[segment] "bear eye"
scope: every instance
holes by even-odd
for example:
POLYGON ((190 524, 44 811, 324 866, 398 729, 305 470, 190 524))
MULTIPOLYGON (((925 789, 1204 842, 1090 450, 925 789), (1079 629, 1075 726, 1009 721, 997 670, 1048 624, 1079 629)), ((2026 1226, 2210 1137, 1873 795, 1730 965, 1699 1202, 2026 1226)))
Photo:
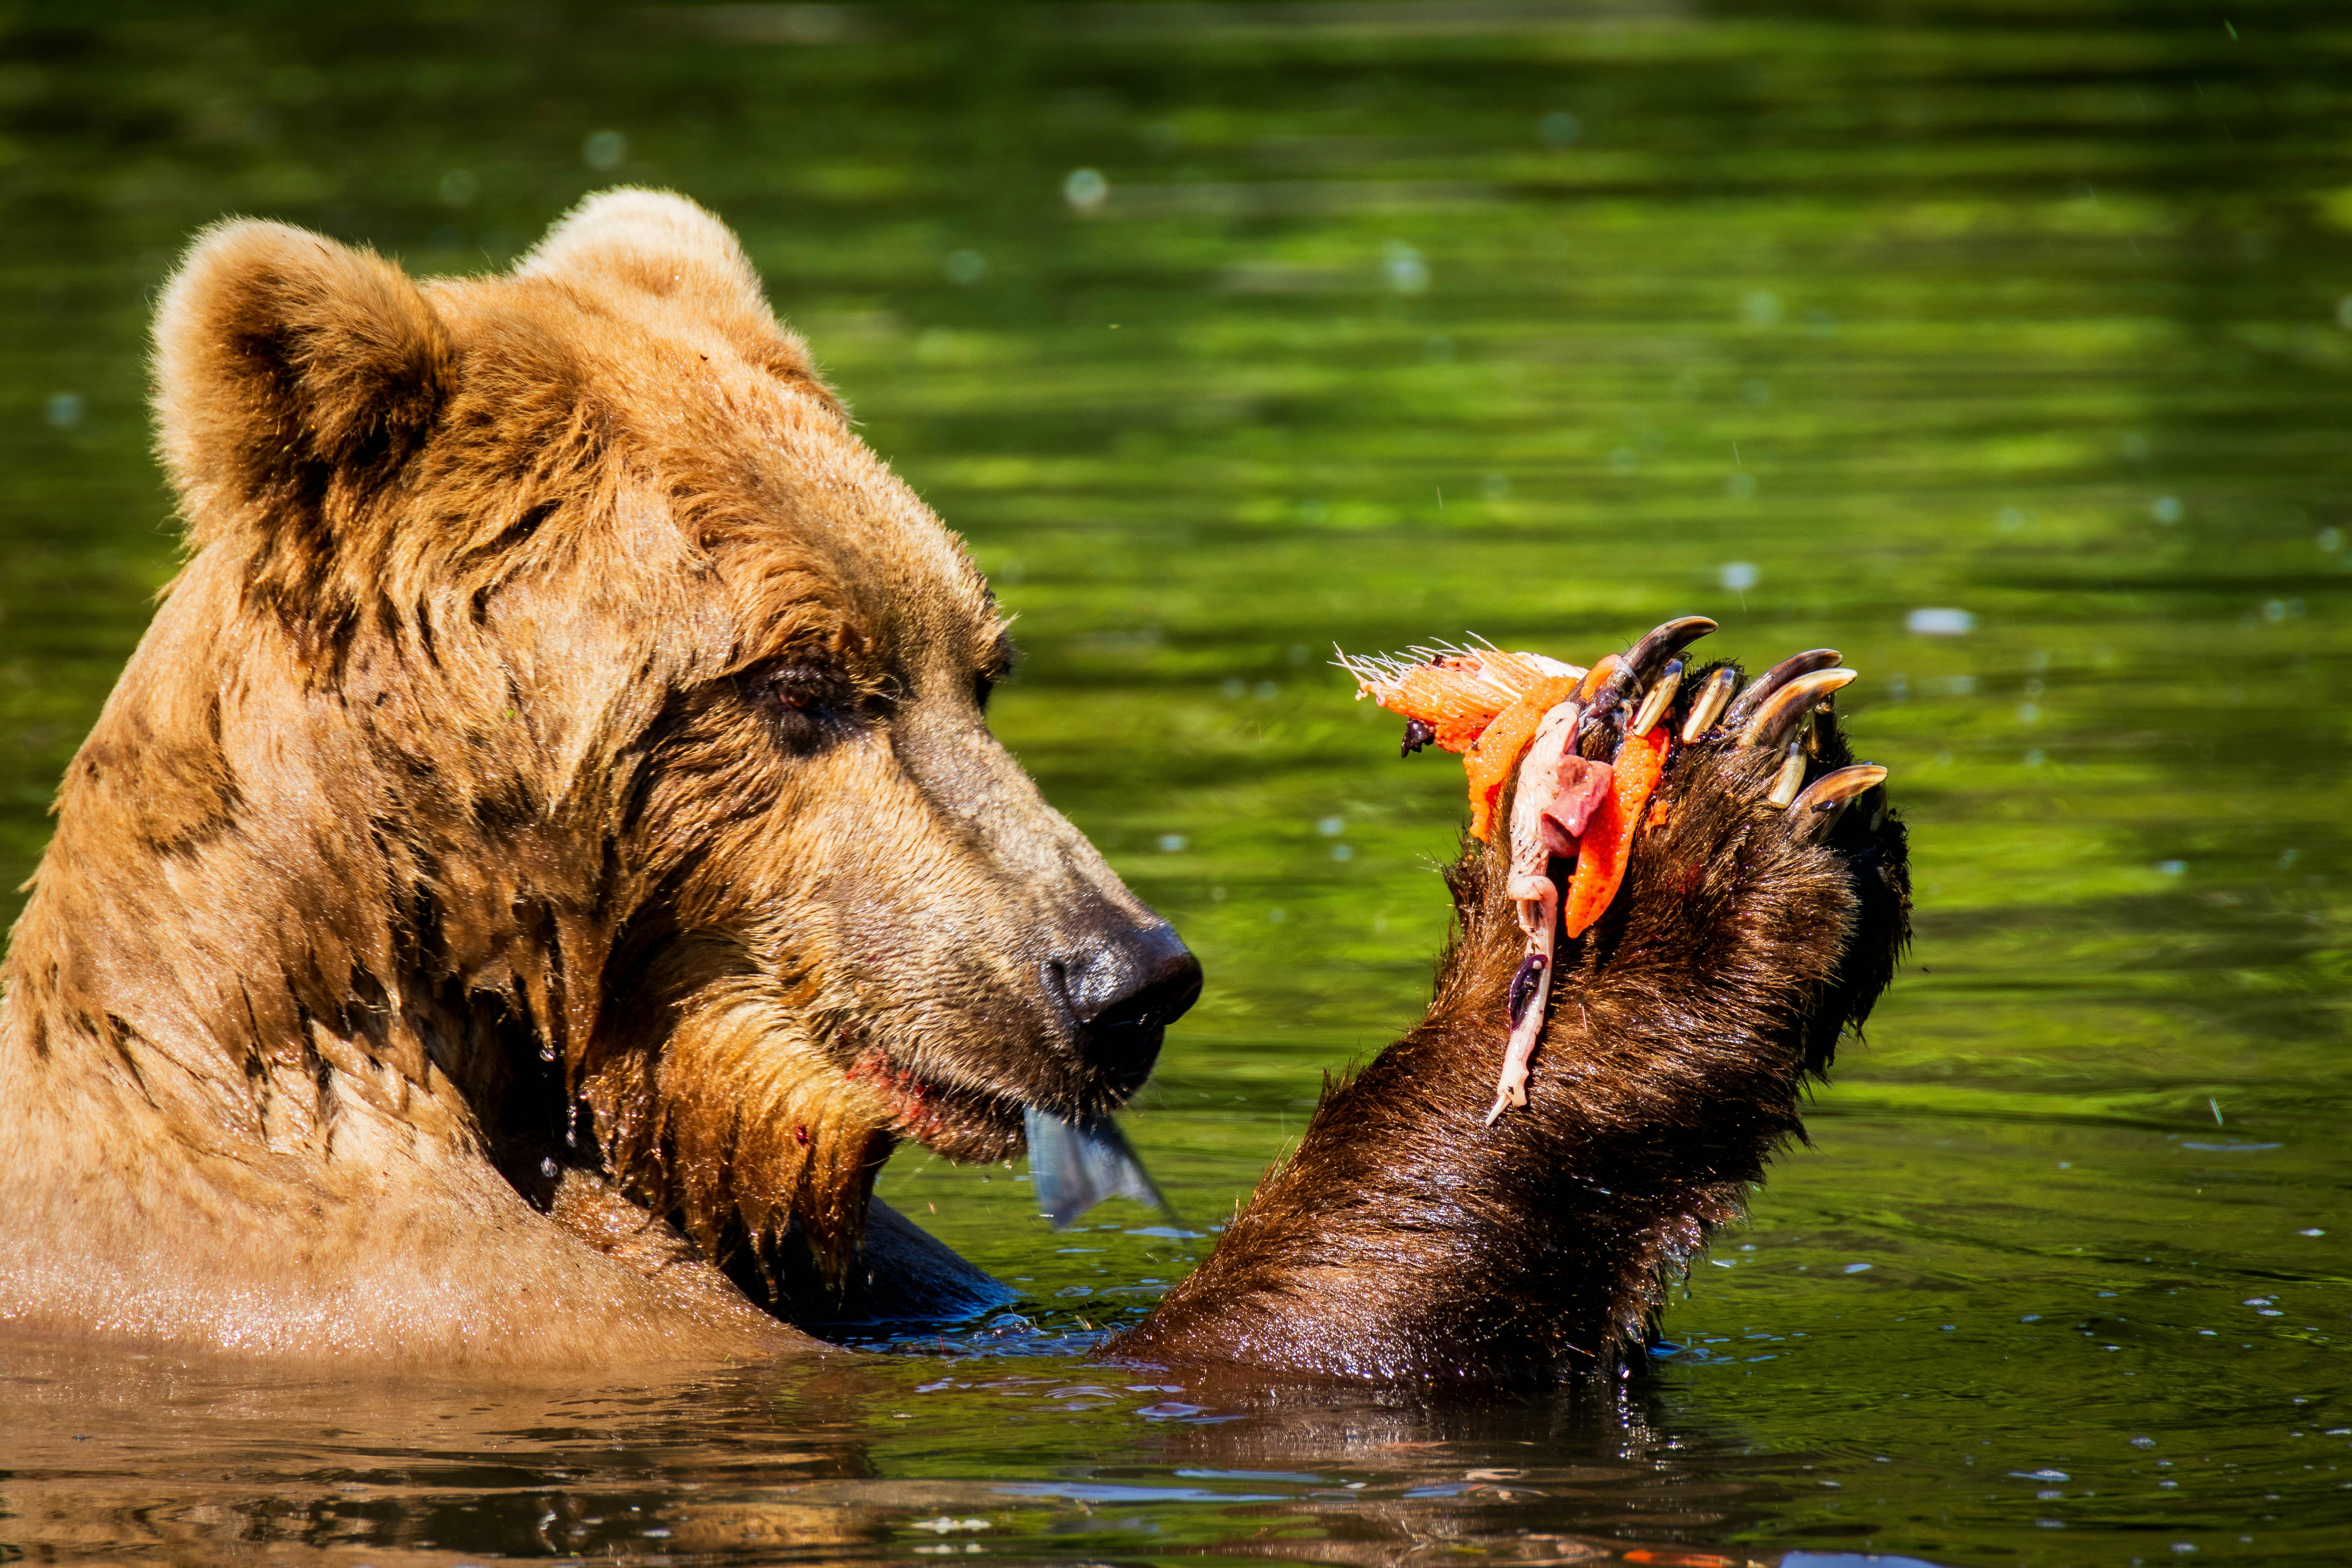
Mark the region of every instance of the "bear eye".
POLYGON ((799 662, 771 667, 759 673, 757 683, 758 700, 788 751, 803 754, 818 750, 846 734, 858 719, 859 694, 853 683, 837 668, 822 663, 799 662))
POLYGON ((983 664, 973 675, 972 694, 976 706, 985 714, 992 690, 1013 674, 1017 657, 1008 637, 1000 637, 983 664))

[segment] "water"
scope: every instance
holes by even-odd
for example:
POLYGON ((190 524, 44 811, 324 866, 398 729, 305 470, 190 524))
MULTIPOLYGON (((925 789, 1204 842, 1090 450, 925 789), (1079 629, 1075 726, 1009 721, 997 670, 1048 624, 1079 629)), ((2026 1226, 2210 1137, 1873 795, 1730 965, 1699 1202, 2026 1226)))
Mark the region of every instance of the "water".
POLYGON ((2352 585, 2352 198, 2346 37, 2329 6, 1984 3, 1186 5, 480 9, 29 5, 1 21, 0 882, 22 880, 46 836, 45 801, 173 565, 167 500, 145 456, 140 345, 149 295, 191 230, 229 211, 286 216, 443 271, 505 261, 580 193, 617 180, 677 185, 728 216, 885 453, 964 531, 1020 620, 1026 661, 997 725, 1062 805, 1202 952, 1211 983, 1129 1126, 1181 1220, 1118 1206, 1058 1237, 1031 1217, 1021 1174, 899 1158, 881 1191, 1028 1292, 1016 1323, 901 1346, 905 1358, 783 1366, 691 1384, 503 1388, 359 1383, 24 1350, 0 1358, 0 1558, 454 1563, 502 1555, 739 1563, 959 1556, 1036 1561, 1789 1561, 1867 1552, 1955 1563, 2337 1563, 2352 1539, 2352 1156, 2347 1156, 2347 585, 2352 585), (1433 875, 1459 818, 1459 773, 1439 757, 1406 762, 1325 659, 1465 630, 1576 657, 1692 609, 1721 617, 1720 647, 1751 658, 1828 642, 1865 673, 1846 705, 1913 821, 1917 951, 1792 1152, 1668 1316, 1676 1350, 1624 1395, 1427 1405, 1404 1396, 1174 1386, 1070 1359, 1179 1276, 1307 1112, 1321 1071, 1375 1049, 1417 1011, 1445 911, 1433 875))

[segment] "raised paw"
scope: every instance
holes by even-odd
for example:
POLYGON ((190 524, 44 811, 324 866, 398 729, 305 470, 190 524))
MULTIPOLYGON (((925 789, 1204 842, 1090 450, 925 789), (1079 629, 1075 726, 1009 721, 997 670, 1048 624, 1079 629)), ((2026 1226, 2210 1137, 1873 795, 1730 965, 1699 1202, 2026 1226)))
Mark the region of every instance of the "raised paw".
MULTIPOLYGON (((1675 735, 1611 908, 1557 960, 1555 1016, 1566 1006, 1612 1019, 1617 1056, 1633 1041, 1678 1059, 1708 1043, 1738 1040, 1753 1066, 1736 1077, 1765 1094, 1767 1079, 1826 1068, 1842 1029, 1862 1025, 1907 937, 1908 885, 1903 828, 1887 805, 1885 768, 1855 762, 1835 710, 1836 694, 1858 677, 1833 649, 1811 649, 1783 660, 1750 681, 1731 663, 1675 673, 1676 693, 1654 717, 1675 735)), ((1613 757, 1640 743, 1640 704, 1633 723, 1593 748, 1613 757)), ((1530 1080, 1540 1086, 1546 1064, 1539 1049, 1530 1080)))
POLYGON ((1749 680, 1731 663, 1688 668, 1681 651, 1713 624, 1692 618, 1667 623, 1625 656, 1598 662, 1578 692, 1545 715, 1539 737, 1570 714, 1577 743, 1566 757, 1533 744, 1513 780, 1508 844, 1468 845, 1452 877, 1464 925, 1438 1008, 1491 1015, 1506 1035, 1486 1121, 1497 1122, 1541 1092, 1547 1073, 1578 1082, 1596 1048, 1616 1061, 1645 1049, 1688 1054, 1689 1042, 1742 1040, 1742 1080, 1823 1070, 1842 1029, 1863 1023, 1906 938, 1908 893, 1902 828, 1887 808, 1885 767, 1854 763, 1834 710, 1836 693, 1857 678, 1831 648, 1801 652, 1749 680), (1587 812, 1570 829, 1558 803, 1590 795, 1593 773, 1613 780, 1615 810, 1587 812), (1576 1043, 1597 1028, 1611 1037, 1605 1047, 1576 1043))
POLYGON ((1774 1149, 1798 1133, 1801 1079, 1825 1070, 1842 1031, 1865 1019, 1908 934, 1905 830, 1886 805, 1885 769, 1854 761, 1834 710, 1835 692, 1855 678, 1832 649, 1801 652, 1749 681, 1735 665, 1690 661, 1684 651, 1714 623, 1688 616, 1585 669, 1490 648, 1418 650, 1411 659, 1349 661, 1366 691, 1420 726, 1408 734, 1466 754, 1473 826, 1449 877, 1458 921, 1424 1021, 1354 1076, 1328 1089, 1295 1152, 1232 1222, 1211 1258, 1108 1354, 1173 1361, 1236 1361, 1325 1376, 1538 1379, 1626 1364, 1663 1304, 1664 1285, 1740 1207, 1774 1149))

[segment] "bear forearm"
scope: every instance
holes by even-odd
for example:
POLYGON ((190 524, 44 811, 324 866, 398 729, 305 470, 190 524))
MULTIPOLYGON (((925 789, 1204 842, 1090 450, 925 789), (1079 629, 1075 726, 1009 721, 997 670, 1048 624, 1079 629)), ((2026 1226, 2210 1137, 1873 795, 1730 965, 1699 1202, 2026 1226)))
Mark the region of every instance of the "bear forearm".
MULTIPOLYGON (((1359 1379, 1533 1381, 1621 1365, 1647 1336, 1667 1284, 1739 1210, 1774 1151, 1801 1131, 1797 1097, 1805 1076, 1824 1071, 1840 1031, 1865 1016, 1907 932, 1902 826, 1875 805, 1831 837, 1768 802, 1781 765, 1772 752, 1710 742, 1674 759, 1615 906, 1590 933, 1564 945, 1521 1105, 1487 1117, 1510 1026, 1509 999, 1525 945, 1498 850, 1472 843, 1449 873, 1459 924, 1425 1022, 1325 1099, 1292 1158, 1269 1177, 1202 1267, 1105 1354, 1187 1366, 1237 1363, 1298 1375, 1359 1379)), ((1813 767, 1828 771, 1846 760, 1832 731, 1813 767)))
MULTIPOLYGON (((1427 1025, 1327 1097, 1296 1151, 1228 1228, 1212 1257, 1138 1327, 1104 1348, 1114 1358, 1190 1364, 1242 1363, 1301 1375, 1377 1380, 1514 1380, 1611 1367, 1641 1343, 1664 1283, 1730 1218, 1773 1145, 1795 1126, 1793 1059, 1770 1113, 1707 1121, 1683 1095, 1659 1092, 1661 1075, 1585 1075, 1558 1065, 1536 1079, 1528 1109, 1484 1124, 1487 1057, 1440 1025, 1427 1025)), ((1553 1064, 1565 1056, 1565 1041, 1546 1044, 1553 1064)))

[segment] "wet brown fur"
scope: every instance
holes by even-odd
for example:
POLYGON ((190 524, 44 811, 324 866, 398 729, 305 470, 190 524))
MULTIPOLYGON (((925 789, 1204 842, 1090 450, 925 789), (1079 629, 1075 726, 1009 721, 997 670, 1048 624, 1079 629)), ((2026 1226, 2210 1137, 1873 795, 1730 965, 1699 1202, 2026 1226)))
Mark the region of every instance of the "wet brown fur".
MULTIPOLYGON (((1504 889, 1507 847, 1468 842, 1448 875, 1458 919, 1425 1020, 1352 1077, 1328 1088, 1299 1144, 1234 1219, 1210 1258, 1104 1355, 1166 1364, 1240 1364, 1293 1374, 1383 1381, 1536 1381, 1617 1367, 1643 1341, 1671 1280, 1741 1208, 1772 1151, 1802 1133, 1798 1101, 1803 1078, 1826 1072, 1840 1030, 1862 1026, 1907 938, 1908 884, 1903 828, 1876 789, 1847 812, 1825 847, 1792 844, 1782 815, 1763 804, 1779 755, 1709 741, 1674 751, 1621 891, 1598 926, 1560 950, 1558 981, 1528 1086, 1529 1105, 1484 1125, 1507 1031, 1503 1002, 1525 947, 1504 889)), ((1852 760, 1832 723, 1823 724, 1814 776, 1852 760)))
MULTIPOLYGON (((860 1241, 875 1166, 901 1135, 968 1157, 1015 1148, 1022 1104, 1099 1112, 1133 1088, 1087 1058, 1040 966, 1094 924, 1153 921, 987 734, 981 707, 1007 658, 1002 617, 954 536, 859 440, 725 228, 680 197, 618 191, 586 202, 508 276, 411 281, 393 262, 282 225, 229 222, 199 238, 163 298, 155 329, 158 445, 186 517, 189 557, 58 795, 58 826, 6 960, 0 1047, 0 1321, 18 1332, 119 1336, 235 1350, 506 1364, 766 1352, 797 1344, 794 1290, 877 1276, 860 1241)), ((912 1274, 953 1281, 945 1252, 894 1221, 912 1274)))

